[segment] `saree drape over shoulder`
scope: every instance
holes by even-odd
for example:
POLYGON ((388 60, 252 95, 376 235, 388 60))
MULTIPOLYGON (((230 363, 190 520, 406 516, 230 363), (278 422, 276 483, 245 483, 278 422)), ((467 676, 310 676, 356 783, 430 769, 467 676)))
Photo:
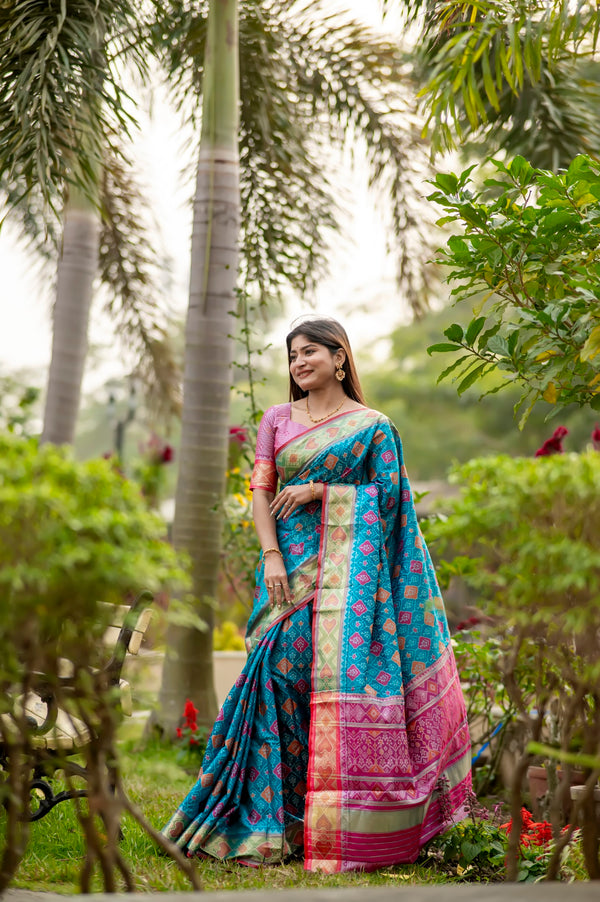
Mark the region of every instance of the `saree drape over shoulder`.
POLYGON ((462 807, 470 785, 470 745, 466 715, 442 601, 430 557, 419 529, 398 435, 390 421, 376 410, 362 409, 340 415, 293 437, 277 450, 275 464, 281 485, 324 482, 323 500, 300 507, 287 521, 277 520, 278 536, 295 602, 283 609, 269 607, 261 560, 257 569, 254 605, 247 632, 248 661, 214 725, 198 780, 163 832, 190 854, 255 862, 276 862, 303 849, 306 869, 330 872, 414 861, 425 842, 463 815, 462 807))

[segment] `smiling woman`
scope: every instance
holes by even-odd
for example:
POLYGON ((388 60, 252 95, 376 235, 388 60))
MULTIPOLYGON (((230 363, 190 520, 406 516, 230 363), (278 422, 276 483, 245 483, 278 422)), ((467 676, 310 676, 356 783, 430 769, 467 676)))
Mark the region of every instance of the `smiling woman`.
POLYGON ((198 780, 164 829, 165 835, 192 856, 232 859, 245 864, 278 863, 290 856, 304 854, 305 869, 329 872, 354 869, 371 870, 394 863, 414 861, 423 845, 460 815, 470 784, 470 745, 466 716, 443 605, 428 551, 420 533, 397 432, 386 416, 365 406, 346 333, 336 321, 323 319, 305 322, 288 335, 291 401, 268 409, 260 425, 252 483, 254 520, 263 551, 257 570, 254 604, 247 631, 248 662, 227 698, 211 734, 198 780))

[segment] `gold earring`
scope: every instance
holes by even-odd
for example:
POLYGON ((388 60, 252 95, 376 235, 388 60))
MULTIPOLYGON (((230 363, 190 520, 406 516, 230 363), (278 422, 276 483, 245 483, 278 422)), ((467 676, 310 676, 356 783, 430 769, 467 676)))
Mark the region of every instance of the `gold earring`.
POLYGON ((337 363, 336 366, 336 371, 335 375, 337 380, 341 383, 344 379, 346 375, 341 363, 337 363))

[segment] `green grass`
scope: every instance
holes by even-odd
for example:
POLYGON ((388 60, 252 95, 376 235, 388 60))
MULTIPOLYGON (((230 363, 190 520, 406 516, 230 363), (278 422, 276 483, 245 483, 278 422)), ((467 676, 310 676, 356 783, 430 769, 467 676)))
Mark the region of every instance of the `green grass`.
MULTIPOLYGON (((305 872, 300 861, 278 866, 251 868, 213 861, 198 861, 197 869, 205 890, 282 889, 288 887, 327 887, 399 884, 442 883, 446 879, 433 869, 418 865, 407 865, 388 868, 369 874, 359 872, 331 875, 305 872)), ((12 885, 16 888, 72 894, 79 892, 79 875, 84 853, 84 842, 72 801, 59 804, 41 821, 32 824, 29 846, 12 885)), ((142 749, 135 740, 127 739, 122 744, 122 770, 128 794, 139 805, 150 822, 156 827, 162 826, 173 812, 190 787, 192 779, 175 761, 175 751, 153 743, 142 749)), ((173 861, 161 853, 133 819, 126 815, 123 821, 123 837, 120 848, 133 874, 137 891, 185 891, 190 889, 190 883, 173 861)), ((101 878, 95 877, 94 891, 102 891, 101 878)), ((0 814, 0 840, 2 834, 3 818, 0 814)))
MULTIPOLYGON (((197 861, 197 870, 205 890, 283 889, 289 887, 310 888, 415 884, 436 884, 488 879, 485 868, 470 868, 471 875, 460 878, 461 870, 431 858, 428 866, 422 863, 383 868, 369 875, 358 871, 332 875, 305 872, 301 862, 255 868, 214 861, 197 861)), ((74 803, 70 801, 59 805, 39 822, 31 824, 30 843, 12 885, 21 889, 74 894, 80 891, 80 872, 85 851, 83 836, 77 818, 74 803)), ((120 744, 123 778, 128 793, 154 827, 159 828, 166 822, 189 789, 193 779, 176 761, 176 750, 152 741, 142 747, 139 735, 141 729, 139 721, 124 725, 120 744)), ((131 817, 125 814, 122 825, 123 833, 120 849, 132 872, 136 889, 141 892, 160 891, 185 891, 191 888, 188 880, 175 863, 157 848, 149 837, 131 817)), ((570 853, 563 879, 586 879, 580 843, 570 853)), ((4 813, 0 805, 0 851, 3 839, 4 813)), ((104 889, 97 874, 91 887, 95 892, 104 889)))

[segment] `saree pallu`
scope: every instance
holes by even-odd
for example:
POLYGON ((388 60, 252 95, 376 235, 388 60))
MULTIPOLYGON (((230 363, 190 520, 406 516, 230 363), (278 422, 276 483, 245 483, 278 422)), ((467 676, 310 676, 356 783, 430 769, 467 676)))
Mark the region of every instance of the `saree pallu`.
POLYGON ((416 859, 423 844, 461 816, 470 784, 470 744, 465 709, 442 601, 429 553, 420 533, 397 432, 386 416, 367 409, 343 414, 290 440, 277 452, 276 465, 281 485, 324 482, 323 500, 300 507, 285 521, 277 521, 278 538, 294 597, 293 606, 270 609, 261 560, 257 569, 254 605, 247 632, 248 661, 226 701, 213 730, 198 781, 163 831, 190 855, 208 855, 250 862, 275 862, 304 849, 305 869, 329 872, 359 868, 367 870, 416 859))

